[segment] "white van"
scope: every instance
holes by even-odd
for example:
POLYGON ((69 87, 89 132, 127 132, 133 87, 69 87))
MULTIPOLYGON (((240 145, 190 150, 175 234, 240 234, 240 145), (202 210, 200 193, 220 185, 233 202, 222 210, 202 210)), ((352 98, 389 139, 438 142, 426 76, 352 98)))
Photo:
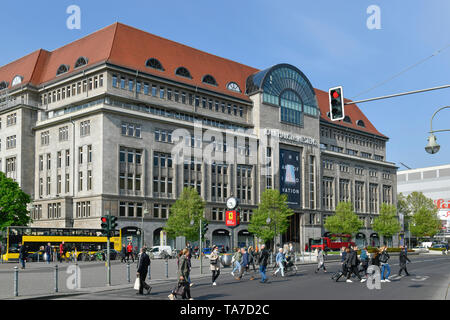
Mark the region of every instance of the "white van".
POLYGON ((171 258, 172 252, 172 248, 169 246, 153 246, 147 251, 148 255, 152 258, 158 259, 162 259, 171 258))

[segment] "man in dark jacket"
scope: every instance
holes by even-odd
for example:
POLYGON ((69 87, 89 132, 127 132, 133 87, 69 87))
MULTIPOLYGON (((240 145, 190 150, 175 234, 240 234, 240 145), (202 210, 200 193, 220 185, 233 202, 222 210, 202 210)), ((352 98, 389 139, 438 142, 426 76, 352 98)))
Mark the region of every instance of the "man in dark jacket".
POLYGON ((261 275, 261 283, 265 283, 267 282, 266 271, 269 257, 269 253, 266 249, 264 243, 261 247, 261 249, 258 262, 259 266, 259 271, 261 275))
POLYGON ((127 248, 125 244, 123 244, 121 252, 121 262, 126 262, 127 254, 127 248))
POLYGON ((50 264, 52 251, 51 243, 48 243, 46 247, 45 248, 45 252, 47 256, 46 255, 47 264, 50 264))
POLYGON ((348 272, 347 273, 347 278, 346 282, 352 282, 350 278, 352 274, 355 274, 358 279, 362 282, 364 282, 363 281, 360 276, 358 270, 359 261, 357 255, 357 248, 358 247, 354 246, 347 255, 345 264, 346 264, 348 272))
POLYGON ((398 273, 398 276, 400 276, 403 269, 405 272, 407 277, 408 276, 410 275, 407 270, 406 266, 407 262, 411 262, 407 256, 406 250, 402 245, 401 250, 399 257, 399 261, 400 269, 398 273))
POLYGON ((149 257, 146 253, 146 247, 142 247, 138 265, 137 275, 139 278, 140 282, 139 291, 137 294, 143 295, 143 291, 144 287, 147 291, 147 295, 148 293, 149 295, 151 288, 148 284, 144 283, 148 272, 148 268, 151 262, 150 261, 149 257))
POLYGON ((27 257, 27 253, 26 246, 22 244, 19 244, 19 262, 20 262, 22 266, 21 269, 25 269, 25 264, 27 257))
POLYGON ((234 279, 238 280, 242 280, 241 279, 245 271, 248 267, 249 263, 249 255, 245 248, 241 248, 242 258, 240 262, 241 267, 239 276, 234 279))

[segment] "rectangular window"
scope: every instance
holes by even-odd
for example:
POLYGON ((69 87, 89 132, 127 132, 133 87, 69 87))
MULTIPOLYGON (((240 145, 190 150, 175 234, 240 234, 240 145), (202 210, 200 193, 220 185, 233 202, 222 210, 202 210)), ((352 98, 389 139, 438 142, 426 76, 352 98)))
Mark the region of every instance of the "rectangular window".
POLYGON ((79 164, 82 164, 83 162, 83 147, 79 147, 79 164))
POLYGON ((92 170, 88 170, 87 181, 87 190, 91 190, 92 188, 92 170))
POLYGON ((70 191, 70 178, 69 180, 70 175, 68 174, 66 174, 65 177, 65 193, 69 193, 70 191))
POLYGON ((91 163, 92 161, 92 145, 88 145, 87 148, 88 152, 87 150, 88 154, 87 155, 88 157, 88 163, 91 163))
POLYGON ((79 172, 78 179, 79 177, 78 184, 78 191, 82 191, 83 189, 83 172, 79 172))
POLYGON ((66 167, 70 166, 70 150, 68 149, 66 149, 65 154, 66 155, 65 158, 66 159, 65 164, 66 167))

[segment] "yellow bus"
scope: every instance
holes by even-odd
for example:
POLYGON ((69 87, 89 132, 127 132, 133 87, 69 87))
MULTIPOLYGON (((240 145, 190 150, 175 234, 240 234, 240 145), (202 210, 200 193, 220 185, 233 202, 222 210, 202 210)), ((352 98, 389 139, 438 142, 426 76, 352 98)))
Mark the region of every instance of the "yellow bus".
MULTIPOLYGON (((107 248, 107 237, 102 235, 100 229, 53 228, 45 228, 14 226, 10 226, 1 231, 1 258, 5 261, 18 261, 19 255, 19 244, 25 245, 28 254, 33 254, 43 248, 49 243, 52 245, 52 252, 59 256, 59 246, 64 240, 66 251, 66 259, 75 251, 77 260, 87 260, 89 256, 107 248)), ((116 230, 114 236, 110 238, 110 248, 120 252, 122 244, 120 230, 116 230)))

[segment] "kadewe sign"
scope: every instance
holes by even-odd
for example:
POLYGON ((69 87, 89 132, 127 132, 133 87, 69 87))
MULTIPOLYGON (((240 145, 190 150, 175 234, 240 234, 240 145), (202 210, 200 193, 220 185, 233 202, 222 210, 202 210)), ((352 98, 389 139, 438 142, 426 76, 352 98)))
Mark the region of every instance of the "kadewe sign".
POLYGON ((228 210, 230 211, 226 211, 226 215, 225 220, 226 226, 233 227, 239 226, 240 222, 240 216, 238 211, 234 210, 228 210))

